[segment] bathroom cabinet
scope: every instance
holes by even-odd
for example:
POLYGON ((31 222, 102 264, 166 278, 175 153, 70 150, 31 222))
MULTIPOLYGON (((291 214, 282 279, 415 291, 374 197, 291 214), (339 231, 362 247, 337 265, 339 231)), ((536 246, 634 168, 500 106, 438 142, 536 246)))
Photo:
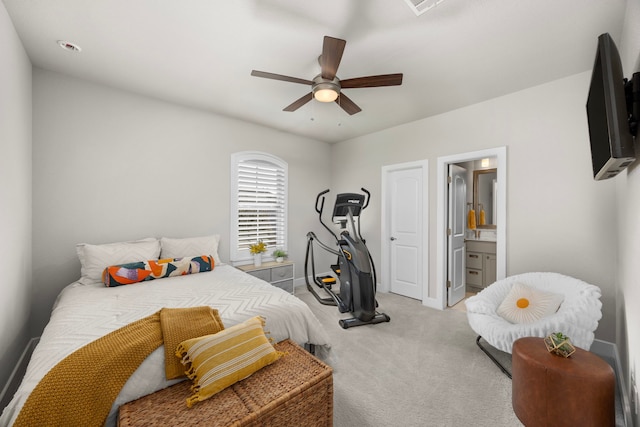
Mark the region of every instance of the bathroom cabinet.
POLYGON ((492 241, 466 240, 466 258, 465 262, 466 274, 466 283, 467 291, 479 291, 496 281, 497 270, 496 267, 496 243, 492 241))

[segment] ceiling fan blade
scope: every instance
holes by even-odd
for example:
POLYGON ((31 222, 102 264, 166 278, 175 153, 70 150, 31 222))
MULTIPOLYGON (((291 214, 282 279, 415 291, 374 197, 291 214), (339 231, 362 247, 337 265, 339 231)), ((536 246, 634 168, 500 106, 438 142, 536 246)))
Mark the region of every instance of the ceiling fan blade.
POLYGON ((334 101, 350 115, 356 114, 361 111, 361 108, 355 104, 352 100, 342 93, 340 93, 339 97, 334 101))
POLYGON ((313 94, 312 93, 308 93, 297 100, 295 101, 291 104, 283 109, 283 111, 293 112, 312 100, 313 96, 313 94))
POLYGON ((310 85, 314 83, 312 81, 283 75, 254 70, 252 70, 251 75, 257 77, 265 78, 295 83, 310 85))
POLYGON ((340 83, 341 88, 364 88, 371 87, 394 86, 402 84, 403 76, 402 72, 397 74, 392 74, 372 76, 363 77, 341 80, 340 83))
POLYGON ((321 75, 323 79, 332 80, 335 78, 345 47, 347 41, 340 39, 324 36, 323 47, 320 64, 321 66, 321 75))

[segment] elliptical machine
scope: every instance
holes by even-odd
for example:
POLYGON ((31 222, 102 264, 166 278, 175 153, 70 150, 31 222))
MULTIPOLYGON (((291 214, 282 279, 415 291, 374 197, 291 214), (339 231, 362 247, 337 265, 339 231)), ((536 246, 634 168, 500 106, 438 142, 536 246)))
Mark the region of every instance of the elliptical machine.
POLYGON ((345 329, 356 326, 389 322, 390 316, 376 311, 377 303, 375 298, 376 286, 376 278, 375 267, 371 256, 360 233, 360 213, 369 205, 370 193, 364 188, 360 188, 366 195, 355 193, 342 193, 337 195, 332 217, 332 222, 341 226, 339 236, 323 222, 322 217, 325 200, 324 195, 330 191, 329 189, 319 193, 316 199, 315 209, 319 216, 320 223, 332 234, 336 241, 339 250, 332 248, 320 241, 312 231, 307 234, 307 246, 305 264, 305 277, 307 288, 321 304, 337 306, 341 313, 350 312, 355 317, 339 320, 340 326, 345 329), (337 263, 330 266, 336 276, 316 276, 313 248, 314 240, 323 249, 337 256, 337 263), (329 296, 324 298, 319 295, 309 281, 311 275, 316 286, 324 290, 329 296), (332 290, 333 285, 339 285, 339 295, 332 290), (308 273, 311 266, 311 274, 308 273))

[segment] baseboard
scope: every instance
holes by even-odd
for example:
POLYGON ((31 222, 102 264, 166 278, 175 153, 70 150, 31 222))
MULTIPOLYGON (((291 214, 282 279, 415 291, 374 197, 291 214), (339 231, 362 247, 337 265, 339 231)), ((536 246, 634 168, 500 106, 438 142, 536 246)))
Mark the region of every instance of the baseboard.
POLYGON ((422 300, 422 305, 430 308, 439 310, 443 310, 443 307, 440 300, 436 298, 424 297, 422 300))
POLYGON ((297 288, 302 287, 306 287, 306 282, 304 278, 297 278, 299 279, 294 279, 294 289, 297 288))
POLYGON ((595 339, 590 349, 590 351, 605 359, 613 368, 615 373, 617 386, 624 419, 624 425, 630 427, 634 426, 633 425, 630 402, 624 377, 621 363, 617 347, 614 343, 601 340, 595 339))
POLYGON ((0 393, 0 408, 5 408, 9 403, 21 383, 27 368, 32 353, 39 341, 40 337, 34 337, 29 340, 16 364, 4 387, 0 393))

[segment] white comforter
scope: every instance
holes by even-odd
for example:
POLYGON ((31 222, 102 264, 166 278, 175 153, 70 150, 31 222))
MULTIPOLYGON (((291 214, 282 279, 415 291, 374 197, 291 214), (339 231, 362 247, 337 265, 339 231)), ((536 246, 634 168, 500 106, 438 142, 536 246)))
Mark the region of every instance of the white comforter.
MULTIPOLYGON (((4 410, 0 419, 0 426, 11 425, 31 392, 46 373, 61 360, 76 350, 92 341, 132 322, 150 315, 165 307, 175 308, 208 305, 218 310, 226 328, 257 315, 263 316, 266 320, 265 329, 276 342, 288 338, 300 344, 309 343, 329 348, 328 336, 306 304, 294 296, 263 281, 227 265, 218 265, 210 272, 163 279, 131 285, 108 288, 101 284, 93 285, 82 285, 76 282, 66 287, 56 301, 51 317, 33 354, 23 381, 10 404, 4 410)), ((164 373, 164 349, 162 345, 144 361, 125 385, 112 408, 106 425, 115 425, 118 407, 124 403, 166 387, 181 380, 166 381, 164 373)))

